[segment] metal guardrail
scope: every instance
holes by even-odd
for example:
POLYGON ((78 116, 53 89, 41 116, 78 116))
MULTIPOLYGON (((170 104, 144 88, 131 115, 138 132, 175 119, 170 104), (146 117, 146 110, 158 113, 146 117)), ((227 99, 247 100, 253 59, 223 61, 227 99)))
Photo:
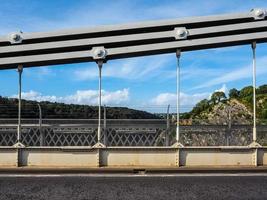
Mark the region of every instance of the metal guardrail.
MULTIPOLYGON (((23 145, 30 146, 94 146, 97 142, 97 120, 62 120, 44 119, 41 127, 38 123, 38 120, 34 119, 23 119, 21 140, 23 145), (66 124, 70 122, 73 124, 66 124)), ((107 120, 106 126, 101 128, 101 142, 107 146, 169 146, 175 143, 175 126, 168 124, 166 120, 107 120)), ((230 129, 228 125, 201 125, 185 126, 180 126, 180 137, 181 143, 185 146, 245 146, 250 144, 252 140, 252 125, 232 125, 230 129)), ((2 119, 0 123, 0 146, 12 146, 17 142, 16 133, 17 129, 16 120, 8 119, 2 119)), ((263 125, 258 127, 258 142, 263 145, 267 144, 267 126, 263 125)))
MULTIPOLYGON (((44 118, 43 122, 49 122, 40 126, 37 124, 37 120, 23 120, 21 139, 22 144, 29 146, 94 146, 97 142, 97 120, 80 120, 74 121, 70 124, 59 124, 57 123, 65 120, 45 120, 44 118)), ((141 120, 108 120, 107 127, 102 127, 101 142, 106 145, 111 146, 161 146, 166 145, 165 138, 166 140, 166 120, 141 120)), ((4 124, 0 124, 0 146, 12 146, 17 142, 16 138, 17 124, 9 124, 12 120, 4 120, 4 124)))

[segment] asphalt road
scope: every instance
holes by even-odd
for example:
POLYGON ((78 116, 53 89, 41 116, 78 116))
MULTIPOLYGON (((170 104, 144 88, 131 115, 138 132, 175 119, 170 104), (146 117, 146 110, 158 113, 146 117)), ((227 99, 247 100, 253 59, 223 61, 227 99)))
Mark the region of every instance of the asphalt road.
POLYGON ((189 175, 159 175, 153 176, 131 175, 107 175, 103 176, 91 175, 79 175, 33 175, 29 176, 19 175, 0 175, 0 199, 28 200, 33 199, 37 200, 48 199, 62 199, 66 200, 73 199, 83 200, 88 199, 92 199, 96 200, 101 199, 131 200, 162 199, 166 200, 171 199, 222 199, 267 199, 267 174, 259 174, 255 175, 251 174, 245 175, 236 174, 232 175, 228 174, 215 174, 203 175, 199 174, 189 175))

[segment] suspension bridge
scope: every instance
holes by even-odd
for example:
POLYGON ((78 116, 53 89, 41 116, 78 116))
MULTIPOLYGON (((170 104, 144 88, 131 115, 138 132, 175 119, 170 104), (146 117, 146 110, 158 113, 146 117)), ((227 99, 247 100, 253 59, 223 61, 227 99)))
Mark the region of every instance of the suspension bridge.
MULTIPOLYGON (((49 32, 31 33, 15 32, 0 38, 0 70, 18 69, 18 118, 15 122, 3 119, 0 128, 0 167, 7 167, 77 167, 94 168, 107 167, 119 167, 146 168, 153 167, 164 168, 168 167, 177 169, 182 166, 189 167, 203 166, 207 167, 258 167, 267 165, 267 147, 261 145, 257 137, 258 131, 266 129, 256 125, 256 51, 258 43, 263 43, 267 41, 267 11, 263 9, 253 9, 246 13, 218 15, 159 21, 154 21, 120 25, 102 26, 94 28, 87 28, 49 32), (231 46, 248 45, 252 52, 253 104, 253 126, 243 127, 246 131, 247 142, 240 145, 236 140, 238 128, 225 126, 221 141, 212 146, 204 145, 187 145, 182 134, 186 127, 180 127, 179 122, 174 126, 169 124, 169 119, 144 121, 126 120, 117 121, 107 120, 105 116, 101 116, 102 110, 102 71, 109 60, 142 56, 172 53, 177 59, 177 121, 179 121, 180 105, 180 62, 183 52, 231 46), (95 62, 99 70, 98 120, 88 120, 78 124, 65 122, 54 124, 45 119, 28 121, 22 119, 21 108, 22 77, 24 68, 62 64, 79 63, 81 62, 95 62)), ((202 128, 190 127, 186 129, 195 128, 201 133, 206 131, 202 128)), ((208 128, 216 131, 216 126, 208 128)))

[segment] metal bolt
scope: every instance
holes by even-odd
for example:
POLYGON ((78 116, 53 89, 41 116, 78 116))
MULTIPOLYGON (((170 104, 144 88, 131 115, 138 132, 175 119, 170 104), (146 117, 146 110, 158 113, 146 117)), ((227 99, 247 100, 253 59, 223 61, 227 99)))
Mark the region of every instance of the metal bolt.
POLYGON ((11 44, 20 43, 21 43, 23 39, 22 34, 23 33, 20 32, 16 33, 11 33, 9 36, 9 40, 11 44))
POLYGON ((265 18, 267 14, 266 10, 260 9, 252 9, 251 12, 253 12, 254 16, 254 19, 264 19, 265 18))
POLYGON ((184 27, 180 27, 182 28, 175 28, 175 38, 178 39, 186 39, 188 35, 188 32, 186 28, 184 27))
POLYGON ((19 41, 21 37, 19 37, 21 36, 17 34, 13 34, 12 37, 13 40, 15 41, 19 41))
POLYGON ((98 49, 96 53, 98 57, 103 58, 104 58, 106 53, 105 52, 104 50, 100 49, 99 50, 98 49))
POLYGON ((92 50, 93 54, 93 58, 96 59, 105 59, 105 58, 107 54, 107 52, 104 47, 94 47, 92 50))
POLYGON ((178 30, 177 33, 178 36, 182 38, 186 36, 186 31, 184 30, 178 30))

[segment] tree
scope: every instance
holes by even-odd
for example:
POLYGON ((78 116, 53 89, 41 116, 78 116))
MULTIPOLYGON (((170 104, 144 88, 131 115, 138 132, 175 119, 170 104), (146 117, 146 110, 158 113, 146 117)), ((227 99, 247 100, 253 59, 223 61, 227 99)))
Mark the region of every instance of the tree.
POLYGON ((221 91, 216 91, 218 92, 214 92, 211 97, 211 101, 215 104, 221 102, 222 99, 226 99, 226 97, 225 93, 221 91))
MULTIPOLYGON (((52 118, 65 119, 69 118, 80 119, 94 119, 98 118, 98 107, 94 106, 84 105, 66 104, 62 103, 54 103, 46 101, 42 101, 44 102, 39 102, 41 106, 43 118, 54 119, 52 118)), ((126 118, 133 119, 159 119, 158 116, 148 112, 139 110, 136 110, 124 107, 107 107, 107 119, 115 119, 113 118, 120 119, 126 118)), ((17 118, 17 106, 18 100, 10 98, 0 97, 0 118, 17 118)), ((38 118, 39 116, 37 102, 28 100, 22 100, 22 114, 23 118, 38 118)))
POLYGON ((229 97, 232 98, 238 98, 239 96, 239 92, 240 94, 239 90, 238 90, 235 88, 234 88, 230 90, 229 93, 229 97))
POLYGON ((248 87, 244 87, 244 88, 240 90, 240 96, 239 94, 240 98, 243 98, 248 97, 253 95, 253 87, 251 86, 246 86, 248 87))
POLYGON ((200 110, 204 110, 208 108, 209 106, 209 101, 206 99, 204 99, 200 101, 200 102, 196 105, 202 109, 200 110))
POLYGON ((259 88, 257 90, 257 94, 267 94, 267 85, 265 84, 266 85, 259 86, 259 88))
POLYGON ((209 102, 207 99, 204 99, 202 100, 196 104, 196 107, 195 105, 191 112, 193 116, 200 114, 201 112, 209 108, 210 107, 209 102))

